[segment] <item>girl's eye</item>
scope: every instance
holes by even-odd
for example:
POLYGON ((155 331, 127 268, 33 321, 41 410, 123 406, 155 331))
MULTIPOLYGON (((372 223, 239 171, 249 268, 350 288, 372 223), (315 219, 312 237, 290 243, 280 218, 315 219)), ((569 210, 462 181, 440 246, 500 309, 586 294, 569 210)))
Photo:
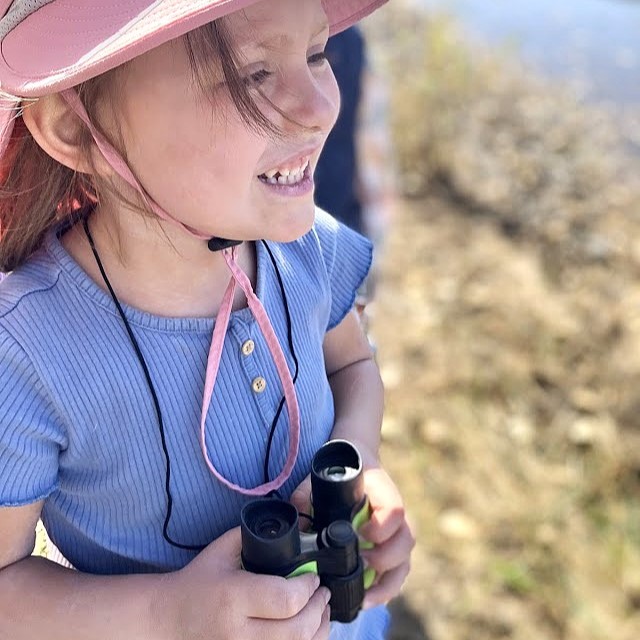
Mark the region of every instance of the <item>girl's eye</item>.
POLYGON ((262 69, 258 71, 249 75, 245 80, 245 84, 256 87, 261 85, 265 80, 273 74, 265 69, 262 69))
POLYGON ((324 63, 327 59, 326 53, 324 51, 311 55, 307 60, 309 65, 320 65, 324 63))
MULTIPOLYGON (((261 69, 247 76, 244 81, 247 86, 254 87, 258 87, 264 83, 267 79, 273 75, 273 72, 271 72, 266 69, 261 69)), ((323 64, 327 61, 326 52, 322 51, 309 56, 307 59, 308 64, 314 66, 319 66, 323 64)))

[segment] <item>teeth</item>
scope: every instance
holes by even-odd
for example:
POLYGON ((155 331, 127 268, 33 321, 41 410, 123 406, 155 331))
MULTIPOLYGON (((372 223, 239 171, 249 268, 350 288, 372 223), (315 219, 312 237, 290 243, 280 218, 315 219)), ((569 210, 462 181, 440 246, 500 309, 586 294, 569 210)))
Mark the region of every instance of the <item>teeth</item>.
POLYGON ((268 183, 273 184, 295 184, 304 178, 304 174, 309 163, 308 159, 301 166, 294 168, 279 168, 266 171, 263 175, 268 183), (279 174, 277 178, 275 174, 279 174))

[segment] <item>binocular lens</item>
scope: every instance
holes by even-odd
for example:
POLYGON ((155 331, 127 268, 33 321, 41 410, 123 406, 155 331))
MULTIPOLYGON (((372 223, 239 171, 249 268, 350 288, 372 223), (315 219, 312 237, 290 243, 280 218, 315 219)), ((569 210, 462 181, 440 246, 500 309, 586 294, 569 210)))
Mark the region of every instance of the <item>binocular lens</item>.
POLYGON ((242 555, 243 565, 246 569, 259 573, 268 573, 276 575, 286 575, 290 571, 289 567, 300 553, 300 540, 298 528, 298 516, 297 511, 293 505, 277 499, 257 499, 246 504, 241 513, 242 555))
POLYGON ((290 528, 289 524, 278 518, 269 518, 264 521, 256 523, 255 532, 259 537, 272 539, 278 538, 290 528))
POLYGON ((320 469, 318 475, 325 480, 335 482, 342 482, 356 477, 359 472, 359 470, 352 467, 338 465, 334 465, 326 468, 320 469))
POLYGON ((345 475, 346 471, 345 467, 339 466, 333 466, 328 468, 321 471, 321 475, 327 479, 334 479, 338 480, 342 479, 345 475))
POLYGON ((274 540, 281 537, 297 526, 297 512, 291 505, 277 500, 265 500, 263 501, 255 501, 247 505, 243 512, 243 523, 251 534, 259 539, 274 540))

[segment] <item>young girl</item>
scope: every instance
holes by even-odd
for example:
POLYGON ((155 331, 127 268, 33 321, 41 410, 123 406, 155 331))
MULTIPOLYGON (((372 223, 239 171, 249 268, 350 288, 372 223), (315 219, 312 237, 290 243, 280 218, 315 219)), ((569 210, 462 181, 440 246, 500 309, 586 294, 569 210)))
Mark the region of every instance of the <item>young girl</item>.
POLYGON ((370 244, 313 207, 313 169, 340 106, 337 88, 323 51, 329 34, 349 26, 385 0, 0 0, 0 84, 3 94, 1 137, 0 269, 9 273, 0 286, 0 639, 159 639, 383 638, 386 622, 385 602, 398 593, 408 570, 413 541, 396 488, 377 462, 383 388, 365 338, 350 307, 370 264, 370 244), (240 568, 239 513, 249 498, 275 493, 308 511, 310 459, 325 440, 349 438, 361 451, 372 515, 360 534, 376 546, 362 553, 378 577, 357 620, 347 626, 329 622, 328 592, 312 574, 289 579, 252 574, 240 568), (30 556, 39 517, 64 560, 62 564, 30 556))

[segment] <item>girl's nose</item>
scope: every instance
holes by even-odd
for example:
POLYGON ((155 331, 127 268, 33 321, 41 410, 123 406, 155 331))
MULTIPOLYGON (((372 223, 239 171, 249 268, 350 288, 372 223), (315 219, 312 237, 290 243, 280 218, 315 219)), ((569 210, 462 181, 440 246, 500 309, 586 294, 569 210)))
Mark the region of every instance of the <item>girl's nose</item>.
POLYGON ((285 105, 281 105, 282 111, 292 122, 293 126, 300 125, 320 133, 328 133, 335 123, 339 112, 340 104, 340 96, 339 89, 332 71, 328 65, 318 73, 314 73, 312 70, 302 71, 297 74, 295 79, 291 79, 286 94, 285 105))

